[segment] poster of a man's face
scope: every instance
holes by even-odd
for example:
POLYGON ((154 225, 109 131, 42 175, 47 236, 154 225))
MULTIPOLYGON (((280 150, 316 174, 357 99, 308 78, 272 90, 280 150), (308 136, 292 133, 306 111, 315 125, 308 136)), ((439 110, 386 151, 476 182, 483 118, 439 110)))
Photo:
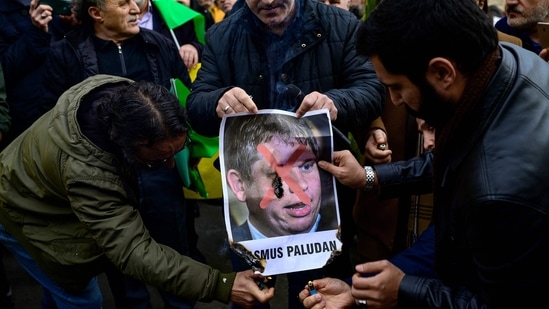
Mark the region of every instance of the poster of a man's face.
POLYGON ((247 243, 248 249, 253 248, 246 242, 251 241, 271 239, 266 247, 277 247, 277 256, 283 256, 279 241, 302 243, 296 235, 326 231, 331 231, 335 236, 339 223, 333 177, 319 168, 317 164, 319 160, 331 161, 331 135, 329 119, 327 113, 314 113, 297 119, 293 113, 270 110, 254 114, 243 114, 224 118, 222 125, 220 155, 224 187, 225 210, 228 235, 231 242, 247 243), (281 238, 276 241, 270 238, 281 238))

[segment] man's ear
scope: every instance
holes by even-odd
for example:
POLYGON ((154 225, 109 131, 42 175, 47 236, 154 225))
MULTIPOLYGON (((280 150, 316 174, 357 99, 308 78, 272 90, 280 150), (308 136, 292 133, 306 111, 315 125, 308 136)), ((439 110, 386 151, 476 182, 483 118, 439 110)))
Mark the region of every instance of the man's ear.
POLYGON ((240 202, 245 202, 246 198, 245 189, 245 185, 243 181, 239 172, 233 169, 230 169, 227 173, 227 181, 228 185, 235 196, 240 202))
POLYGON ((455 66, 453 62, 445 58, 441 57, 438 57, 431 59, 428 65, 426 76, 427 81, 438 93, 442 93, 447 92, 454 83, 456 81, 457 73, 455 66))
POLYGON ((93 6, 90 6, 88 9, 88 13, 93 20, 98 22, 102 22, 103 20, 103 18, 101 14, 101 10, 97 7, 93 6))

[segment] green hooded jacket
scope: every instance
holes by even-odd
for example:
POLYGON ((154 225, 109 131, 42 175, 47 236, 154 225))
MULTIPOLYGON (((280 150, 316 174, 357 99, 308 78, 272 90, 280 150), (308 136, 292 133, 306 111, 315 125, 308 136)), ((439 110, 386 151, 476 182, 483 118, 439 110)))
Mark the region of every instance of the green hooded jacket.
POLYGON ((97 86, 110 83, 133 82, 124 78, 97 74, 72 87, 62 95, 53 109, 46 113, 4 150, 0 154, 0 221, 5 227, 31 255, 40 267, 61 286, 70 291, 77 291, 86 285, 91 278, 104 271, 104 267, 110 263, 126 274, 151 285, 188 299, 204 301, 217 300, 228 303, 235 274, 222 274, 217 270, 181 255, 169 247, 156 243, 149 234, 138 212, 131 203, 116 168, 112 165, 113 155, 99 148, 82 135, 77 119, 77 111, 83 97, 97 86))

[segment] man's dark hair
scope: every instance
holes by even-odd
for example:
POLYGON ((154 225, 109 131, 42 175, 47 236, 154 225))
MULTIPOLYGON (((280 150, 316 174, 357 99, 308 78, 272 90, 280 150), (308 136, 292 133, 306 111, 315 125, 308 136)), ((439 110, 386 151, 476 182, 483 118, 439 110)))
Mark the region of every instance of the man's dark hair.
POLYGON ((382 0, 371 13, 361 27, 357 35, 357 49, 359 54, 369 56, 377 55, 387 71, 393 74, 405 74, 413 83, 423 79, 430 60, 436 57, 443 57, 454 61, 461 72, 466 74, 474 71, 489 54, 493 52, 498 43, 497 33, 490 18, 472 1, 454 0, 382 0))
POLYGON ((151 146, 159 142, 178 137, 188 131, 186 111, 181 106, 176 96, 171 93, 164 87, 147 81, 142 81, 137 83, 119 85, 110 89, 110 93, 102 98, 97 108, 98 119, 113 142, 120 146, 127 160, 132 160, 137 148, 144 145, 151 146))

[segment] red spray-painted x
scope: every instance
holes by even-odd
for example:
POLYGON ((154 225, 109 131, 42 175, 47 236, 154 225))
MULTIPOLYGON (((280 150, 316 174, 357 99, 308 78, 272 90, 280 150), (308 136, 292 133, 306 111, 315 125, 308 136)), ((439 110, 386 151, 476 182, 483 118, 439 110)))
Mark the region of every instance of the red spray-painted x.
MULTIPOLYGON (((300 144, 284 165, 279 165, 274 157, 267 147, 263 144, 259 144, 257 147, 258 152, 265 158, 283 181, 287 183, 291 191, 298 196, 298 197, 304 204, 308 204, 311 202, 311 198, 304 192, 296 181, 291 177, 290 173, 294 163, 295 163, 301 154, 306 150, 306 145, 300 144)), ((269 188, 267 193, 260 202, 260 207, 263 209, 267 208, 269 201, 275 198, 274 188, 269 188)))

